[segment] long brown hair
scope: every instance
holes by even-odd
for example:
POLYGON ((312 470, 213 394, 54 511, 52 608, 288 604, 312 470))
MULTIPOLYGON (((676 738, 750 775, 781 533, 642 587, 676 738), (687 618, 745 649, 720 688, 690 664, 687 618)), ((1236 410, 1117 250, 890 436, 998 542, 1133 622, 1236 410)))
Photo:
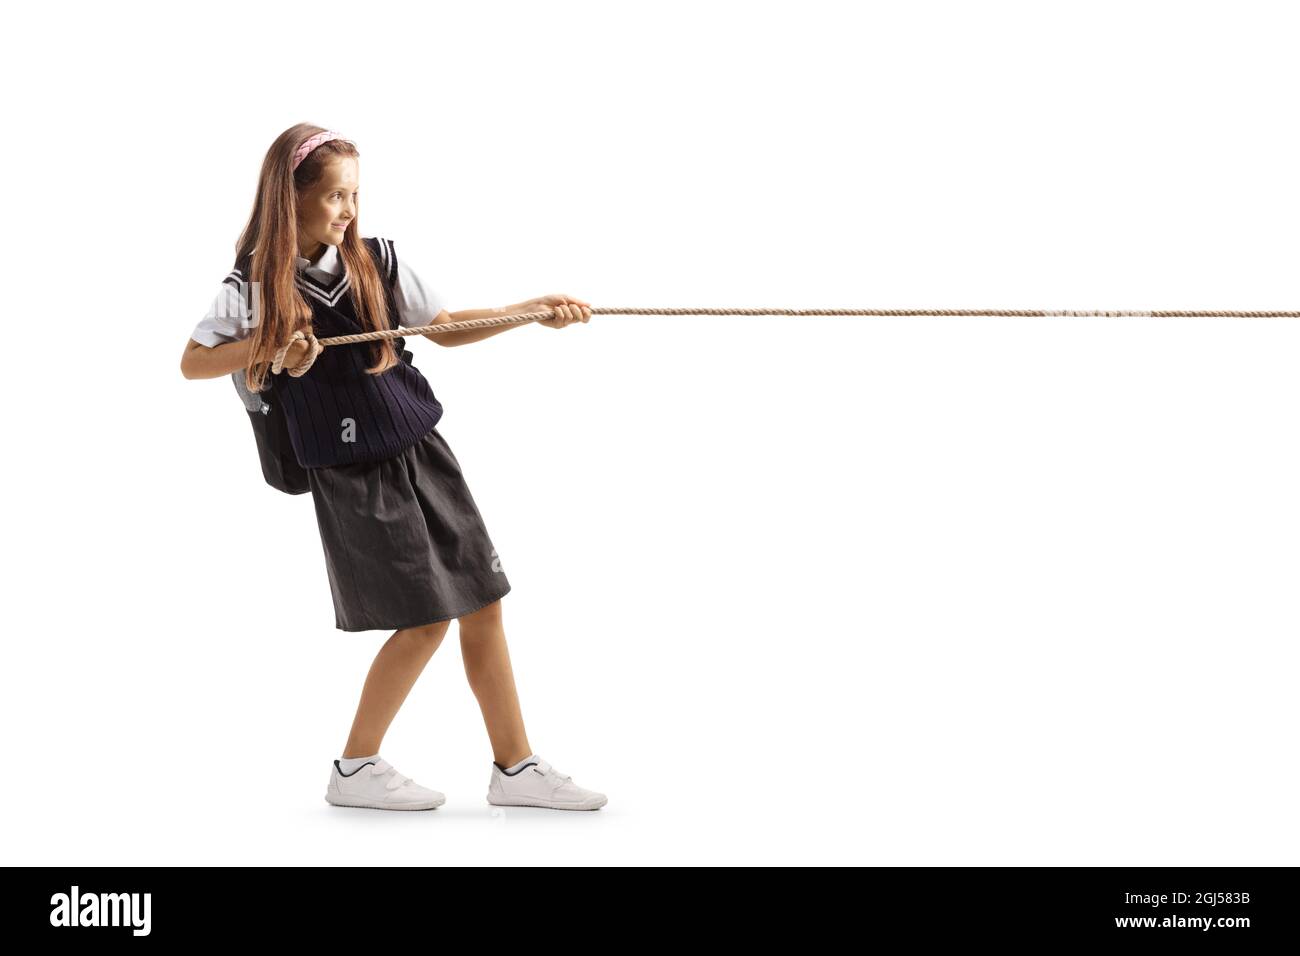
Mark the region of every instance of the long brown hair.
MULTIPOLYGON (((321 180, 326 165, 341 157, 359 158, 355 145, 340 138, 323 143, 306 156, 296 170, 291 170, 292 156, 300 144, 324 128, 302 122, 282 132, 272 144, 263 161, 252 212, 235 248, 237 261, 252 252, 250 275, 244 279, 254 281, 254 328, 249 362, 245 370, 249 390, 261 391, 276 350, 287 342, 295 330, 311 330, 312 310, 297 286, 295 258, 298 254, 298 199, 321 180)), ((388 329, 390 318, 381 280, 374 259, 360 237, 359 214, 350 222, 339 249, 350 280, 349 291, 364 332, 388 329)), ((371 363, 366 372, 378 375, 399 362, 391 340, 380 340, 363 345, 370 348, 371 363)))

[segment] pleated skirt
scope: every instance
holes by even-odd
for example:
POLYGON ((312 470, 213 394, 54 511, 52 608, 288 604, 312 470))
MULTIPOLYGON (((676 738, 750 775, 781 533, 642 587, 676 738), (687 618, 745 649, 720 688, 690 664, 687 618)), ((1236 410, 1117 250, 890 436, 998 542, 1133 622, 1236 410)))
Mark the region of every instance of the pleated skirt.
POLYGON ((395 630, 458 618, 487 606, 510 592, 510 584, 454 454, 436 427, 402 453, 386 460, 307 469, 322 543, 338 629, 346 631, 395 630))

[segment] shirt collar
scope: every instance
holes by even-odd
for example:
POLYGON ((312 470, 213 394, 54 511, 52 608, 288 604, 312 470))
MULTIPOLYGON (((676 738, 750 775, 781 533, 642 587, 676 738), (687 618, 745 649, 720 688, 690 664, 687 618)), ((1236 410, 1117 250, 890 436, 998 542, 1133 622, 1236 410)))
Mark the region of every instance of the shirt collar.
POLYGON ((327 243, 324 251, 317 262, 313 264, 309 259, 301 256, 295 256, 296 270, 301 271, 309 267, 326 273, 330 275, 338 275, 341 270, 341 257, 338 252, 337 246, 327 243))

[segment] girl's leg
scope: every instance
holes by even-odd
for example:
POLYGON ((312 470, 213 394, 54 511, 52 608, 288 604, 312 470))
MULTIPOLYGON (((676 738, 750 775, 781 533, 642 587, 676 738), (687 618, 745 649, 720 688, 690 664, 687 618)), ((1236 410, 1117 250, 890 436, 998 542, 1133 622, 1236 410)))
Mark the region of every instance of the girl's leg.
POLYGON ((503 628, 501 605, 499 601, 459 619, 462 656, 470 686, 478 702, 483 715, 496 762, 507 767, 518 762, 532 753, 526 737, 503 628))
POLYGON ((379 752, 381 742, 391 722, 427 663, 442 641, 449 628, 450 621, 443 621, 421 627, 398 630, 390 637, 377 654, 367 676, 359 705, 343 757, 368 756, 379 752))

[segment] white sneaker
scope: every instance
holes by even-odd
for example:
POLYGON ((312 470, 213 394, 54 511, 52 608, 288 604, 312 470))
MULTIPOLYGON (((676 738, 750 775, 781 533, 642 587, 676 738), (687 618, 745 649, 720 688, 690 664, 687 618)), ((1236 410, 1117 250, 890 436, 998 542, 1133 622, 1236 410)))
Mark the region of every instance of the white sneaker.
POLYGON ((387 760, 380 759, 364 765, 352 774, 342 774, 339 763, 335 759, 324 799, 332 805, 394 810, 421 810, 434 809, 445 802, 445 794, 419 785, 398 771, 387 760))
POLYGON ((491 804, 503 806, 527 806, 573 810, 595 810, 607 803, 606 795, 577 786, 568 775, 559 774, 548 761, 535 754, 536 759, 512 774, 506 774, 494 762, 486 800, 491 804))

